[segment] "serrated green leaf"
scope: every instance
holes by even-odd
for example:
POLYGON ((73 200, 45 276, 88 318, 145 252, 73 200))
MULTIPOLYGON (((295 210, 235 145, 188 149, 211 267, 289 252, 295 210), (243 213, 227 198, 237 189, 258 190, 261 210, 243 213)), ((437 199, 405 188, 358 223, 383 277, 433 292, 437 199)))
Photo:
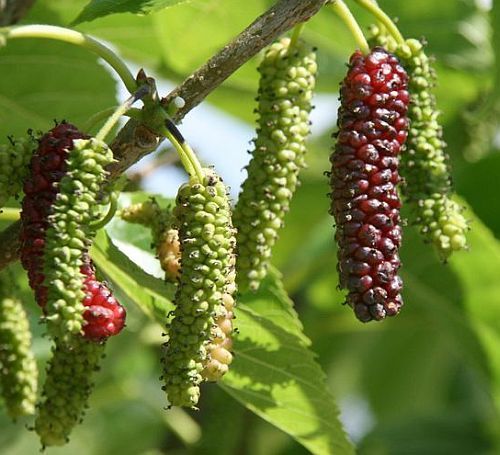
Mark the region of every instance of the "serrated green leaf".
POLYGON ((460 280, 463 296, 463 304, 466 311, 488 358, 490 370, 493 382, 493 395, 500 413, 500 358, 498 354, 500 347, 500 321, 498 314, 500 307, 500 245, 489 229, 484 226, 477 218, 473 218, 472 228, 469 234, 470 250, 467 254, 457 255, 452 258, 451 266, 456 273, 460 280))
MULTIPOLYGON (((235 360, 229 373, 220 384, 223 389, 253 412, 292 436, 313 454, 334 454, 338 455, 354 453, 353 448, 346 436, 339 420, 339 412, 334 400, 326 387, 324 374, 315 360, 314 354, 308 349, 297 332, 292 333, 289 326, 287 331, 275 323, 272 318, 267 318, 254 309, 251 302, 247 305, 241 304, 238 310, 236 321, 239 333, 235 341, 235 360)), ((276 298, 269 294, 268 300, 276 298)))
MULTIPOLYGON (((325 384, 325 376, 308 347, 310 342, 302 331, 302 326, 275 269, 271 271, 258 292, 245 294, 239 300, 236 315, 236 325, 240 333, 235 338, 235 358, 230 373, 221 384, 228 393, 256 414, 287 433, 313 453, 318 454, 333 453, 340 455, 353 453, 353 449, 344 432, 338 417, 338 409, 325 384)), ((162 325, 171 306, 158 290, 164 283, 160 280, 144 274, 113 245, 104 233, 100 233, 94 248, 93 257, 101 270, 114 284, 124 290, 131 300, 162 325)))
POLYGON ((93 0, 88 4, 87 4, 78 16, 73 23, 77 24, 82 22, 91 21, 98 18, 113 14, 122 13, 147 14, 180 4, 185 2, 188 0, 93 0))

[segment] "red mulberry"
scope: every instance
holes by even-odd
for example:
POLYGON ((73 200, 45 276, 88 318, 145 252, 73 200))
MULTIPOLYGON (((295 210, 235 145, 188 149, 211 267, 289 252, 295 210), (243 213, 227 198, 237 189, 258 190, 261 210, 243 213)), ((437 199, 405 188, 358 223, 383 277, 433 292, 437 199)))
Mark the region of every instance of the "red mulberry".
POLYGON ((40 139, 38 148, 30 163, 31 173, 24 185, 25 197, 22 204, 21 261, 28 273, 30 285, 34 290, 37 302, 43 309, 50 328, 56 336, 81 333, 82 329, 86 337, 99 340, 106 336, 118 333, 123 326, 125 313, 122 307, 107 292, 103 292, 104 286, 97 286, 88 252, 93 234, 88 225, 97 216, 105 173, 104 166, 112 161, 112 153, 106 145, 94 139, 88 139, 72 125, 62 122, 40 139))
POLYGON ((342 84, 340 94, 341 104, 338 115, 339 130, 334 151, 331 156, 332 170, 330 176, 332 202, 330 213, 334 216, 337 228, 336 237, 338 244, 338 267, 341 287, 349 290, 346 302, 353 308, 357 318, 364 322, 379 320, 398 313, 403 303, 401 295, 402 281, 397 272, 401 263, 397 252, 401 244, 400 203, 396 187, 400 180, 398 170, 400 150, 407 137, 408 120, 406 116, 409 99, 407 88, 408 77, 396 58, 382 48, 376 47, 366 57, 358 50, 351 56, 348 74, 342 84))

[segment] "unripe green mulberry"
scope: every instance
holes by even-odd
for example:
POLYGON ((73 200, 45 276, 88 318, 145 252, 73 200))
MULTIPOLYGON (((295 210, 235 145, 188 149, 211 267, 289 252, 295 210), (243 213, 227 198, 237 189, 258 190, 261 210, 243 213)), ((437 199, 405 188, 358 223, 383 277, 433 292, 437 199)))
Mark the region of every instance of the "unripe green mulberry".
POLYGON ((28 319, 20 301, 15 296, 15 291, 13 287, 13 277, 7 269, 0 276, 0 378, 1 392, 9 415, 13 420, 20 416, 34 414, 37 390, 37 384, 38 372, 36 362, 31 347, 31 334, 28 319))
POLYGON ((81 333, 84 321, 83 315, 85 310, 83 300, 85 296, 84 287, 85 276, 81 271, 93 234, 89 225, 98 218, 100 206, 104 201, 102 191, 107 173, 104 168, 113 161, 113 154, 106 144, 93 138, 73 140, 73 148, 68 152, 66 173, 59 183, 58 190, 49 215, 49 226, 46 232, 44 252, 44 264, 45 284, 47 288, 47 303, 45 309, 50 330, 54 336, 63 338, 81 333))
POLYGON ((309 132, 309 117, 317 67, 315 60, 315 53, 306 45, 300 41, 290 48, 290 39, 284 38, 269 47, 259 68, 260 76, 257 136, 252 158, 247 168, 248 176, 242 187, 234 213, 234 221, 237 232, 238 255, 236 264, 238 287, 243 291, 248 289, 256 290, 265 276, 272 248, 278 238, 278 230, 284 225, 284 218, 298 183, 299 170, 305 166, 305 140, 309 132))
POLYGON ((150 228, 152 232, 153 242, 161 266, 165 273, 166 280, 172 282, 176 282, 180 272, 180 245, 177 229, 172 228, 174 219, 170 211, 161 208, 154 198, 150 200, 130 206, 122 210, 120 215, 122 219, 129 222, 143 225, 150 228))
POLYGON ((176 308, 169 329, 169 339, 165 346, 162 358, 165 384, 164 389, 171 405, 193 407, 197 404, 200 394, 199 385, 203 379, 202 374, 204 366, 208 358, 207 349, 214 342, 212 330, 224 304, 222 296, 230 291, 234 277, 232 259, 234 254, 235 240, 226 188, 218 176, 210 169, 204 169, 204 179, 200 182, 196 176, 179 188, 174 213, 178 229, 181 248, 181 272, 175 299, 176 308))
MULTIPOLYGON (((219 381, 229 370, 229 366, 233 360, 232 349, 233 344, 232 340, 234 311, 235 304, 234 295, 236 291, 235 277, 236 277, 234 269, 228 277, 228 282, 226 287, 226 291, 222 294, 222 304, 217 305, 215 309, 215 323, 211 329, 211 339, 206 348, 207 356, 203 363, 202 375, 205 380, 210 381, 219 381)), ((235 264, 235 258, 233 257, 232 263, 235 264)))
POLYGON ((436 76, 429 59, 424 51, 422 43, 414 39, 408 39, 404 45, 398 45, 393 38, 389 37, 377 28, 372 28, 374 40, 398 56, 409 74, 410 104, 408 114, 410 122, 406 151, 401 156, 401 174, 404 178, 403 195, 412 207, 414 221, 419 227, 424 239, 434 245, 440 257, 445 260, 455 251, 467 248, 466 233, 469 225, 462 213, 463 209, 453 200, 448 156, 445 150, 446 145, 442 137, 442 128, 439 122, 439 112, 436 107, 436 101, 433 92, 436 76))
POLYGON ((10 144, 0 145, 0 208, 4 206, 8 199, 13 196, 18 194, 22 190, 24 181, 29 172, 29 163, 34 149, 36 149, 36 144, 32 137, 26 138, 10 139, 10 144))
POLYGON ((39 436, 43 446, 60 446, 68 442, 70 433, 75 425, 80 422, 84 414, 93 385, 92 380, 94 372, 99 370, 99 363, 103 355, 104 345, 76 336, 68 344, 57 342, 53 350, 53 356, 47 368, 46 378, 42 394, 43 398, 38 407, 38 412, 35 423, 35 430, 39 436))

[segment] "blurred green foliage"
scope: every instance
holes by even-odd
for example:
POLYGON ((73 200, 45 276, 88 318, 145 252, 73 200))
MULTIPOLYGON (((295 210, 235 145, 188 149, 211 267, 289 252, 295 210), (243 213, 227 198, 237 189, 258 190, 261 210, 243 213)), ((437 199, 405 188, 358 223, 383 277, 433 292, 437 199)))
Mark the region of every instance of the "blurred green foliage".
MULTIPOLYGON (((342 454, 351 452, 337 421, 332 392, 342 412, 342 420, 361 455, 430 455, 499 453, 500 449, 500 322, 500 218, 496 185, 500 162, 494 140, 485 141, 479 124, 497 119, 479 119, 474 109, 469 116, 463 114, 486 98, 499 104, 500 3, 494 0, 492 12, 484 11, 474 0, 422 0, 415 2, 380 0, 379 4, 393 17, 406 37, 426 37, 429 53, 435 55, 439 81, 437 96, 454 172, 455 187, 471 218, 470 251, 453 256, 447 265, 440 263, 430 247, 422 243, 414 228, 407 225, 402 252, 405 306, 399 317, 380 323, 360 324, 342 304, 344 295, 337 290, 336 258, 326 179, 335 112, 330 132, 311 141, 309 163, 275 252, 274 263, 283 275, 273 272, 260 293, 242 298, 237 320, 240 331, 233 370, 219 386, 205 386, 200 411, 164 410, 165 398, 160 389, 158 349, 162 341, 160 323, 168 311, 173 290, 148 273, 158 272, 147 229, 114 221, 99 236, 93 252, 97 264, 129 311, 128 324, 124 333, 108 342, 107 354, 85 422, 74 431, 69 445, 53 453, 146 455, 173 454, 342 454), (471 163, 467 150, 470 143, 481 143, 481 154, 471 163)), ((12 43, 0 50, 0 135, 20 134, 28 128, 47 130, 55 117, 81 123, 93 113, 115 103, 115 83, 95 58, 67 45, 32 40, 12 43)), ((194 0, 145 16, 116 13, 76 27, 112 43, 124 57, 178 83, 267 8, 273 1, 194 0)), ((304 38, 318 47, 320 92, 335 94, 355 41, 329 9, 315 16, 304 29, 304 38)), ((253 122, 257 56, 237 71, 207 101, 245 121, 253 122)), ((38 0, 24 22, 69 25, 89 1, 38 0)), ((37 435, 26 432, 22 421, 12 425, 1 412, 0 454, 19 455, 38 452, 37 435)), ((36 340, 34 348, 41 368, 49 355, 49 343, 37 321, 39 314, 20 268, 16 265, 36 340)), ((353 2, 348 2, 363 27, 372 19, 353 2)), ((147 197, 139 193, 125 196, 126 201, 147 197)))

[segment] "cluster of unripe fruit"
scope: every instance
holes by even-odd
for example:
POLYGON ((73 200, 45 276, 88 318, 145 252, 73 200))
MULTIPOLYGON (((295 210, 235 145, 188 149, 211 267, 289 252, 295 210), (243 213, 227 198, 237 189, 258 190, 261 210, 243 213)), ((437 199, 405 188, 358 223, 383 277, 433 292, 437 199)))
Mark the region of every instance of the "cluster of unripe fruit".
MULTIPOLYGON (((314 51, 299 40, 283 39, 269 47, 259 68, 258 127, 247 175, 235 208, 231 207, 226 186, 212 168, 203 168, 180 187, 173 210, 164 210, 153 200, 123 209, 121 219, 151 227, 154 247, 167 280, 176 284, 173 318, 167 322, 168 341, 163 345, 162 362, 164 388, 170 405, 197 407, 201 382, 221 380, 232 361, 232 335, 236 292, 255 291, 266 275, 272 251, 299 180, 299 172, 305 165, 305 141, 310 129, 309 117, 317 69, 314 51)), ((396 315, 402 306, 399 253, 402 237, 398 184, 404 179, 402 195, 414 208, 414 217, 426 239, 433 243, 443 258, 465 246, 466 223, 457 204, 451 198, 448 168, 431 89, 433 74, 420 43, 410 39, 403 47, 375 28, 374 39, 378 44, 366 55, 357 50, 350 59, 348 72, 341 86, 337 139, 330 158, 331 214, 335 217, 339 282, 348 292, 346 302, 363 323, 396 315)), ((104 142, 89 137, 64 121, 37 140, 15 141, 0 150, 0 203, 19 192, 23 181, 21 260, 54 344, 35 424, 43 445, 64 445, 74 425, 81 419, 107 338, 120 332, 125 324, 125 311, 106 284, 98 281, 89 253, 97 222, 109 196, 106 167, 113 161, 113 153, 104 142)), ((36 396, 36 365, 29 349, 29 331, 21 309, 5 291, 0 302, 0 340, 7 339, 0 347, 0 378, 4 397, 12 416, 33 413, 36 396)))

